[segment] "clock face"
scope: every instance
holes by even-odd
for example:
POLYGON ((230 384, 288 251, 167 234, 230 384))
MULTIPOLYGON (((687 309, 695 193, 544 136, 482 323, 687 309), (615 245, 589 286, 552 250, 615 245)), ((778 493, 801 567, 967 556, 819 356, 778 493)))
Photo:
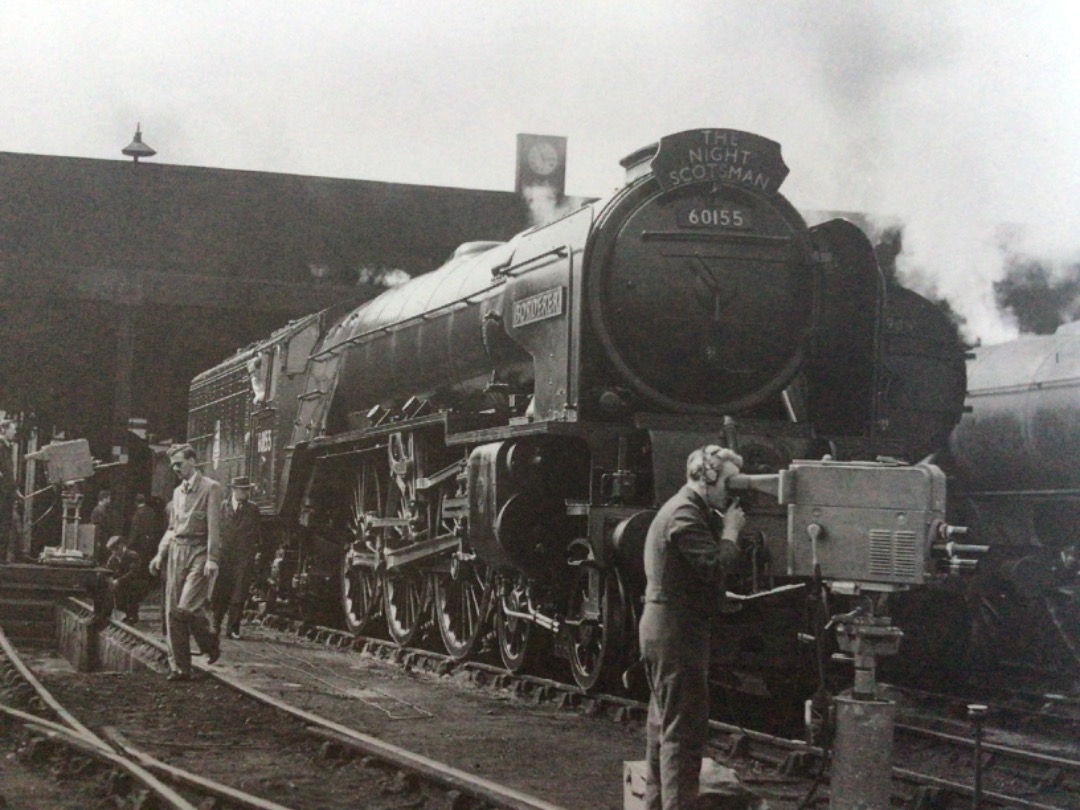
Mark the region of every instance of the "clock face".
POLYGON ((559 157, 555 146, 549 142, 541 141, 532 145, 527 152, 527 161, 531 170, 539 175, 547 175, 553 172, 559 164, 559 157))

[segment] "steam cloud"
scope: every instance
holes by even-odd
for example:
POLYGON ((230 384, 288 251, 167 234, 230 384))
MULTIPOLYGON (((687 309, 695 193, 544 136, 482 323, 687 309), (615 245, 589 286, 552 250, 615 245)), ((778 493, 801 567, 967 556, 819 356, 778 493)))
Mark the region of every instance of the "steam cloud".
POLYGON ((1060 324, 1080 319, 1080 262, 1056 263, 1014 249, 1010 231, 1004 235, 1000 248, 1006 272, 1004 277, 993 285, 997 303, 1001 309, 1013 317, 1021 333, 1052 334, 1060 324))
POLYGON ((522 196, 528 208, 530 222, 532 226, 546 225, 580 207, 588 200, 584 198, 568 196, 558 200, 554 187, 542 184, 525 187, 522 191, 522 196))
POLYGON ((921 6, 869 3, 824 2, 806 6, 805 27, 813 17, 818 73, 844 149, 829 158, 841 174, 834 178, 848 208, 877 213, 879 230, 901 227, 903 249, 895 259, 899 281, 929 296, 946 298, 963 319, 965 338, 990 343, 1010 339, 1020 331, 1047 330, 1051 321, 1076 317, 1080 258, 1080 203, 1076 181, 1077 99, 1068 69, 1077 63, 1068 54, 1064 6, 1059 9, 1002 3, 983 4, 946 3, 921 6))
POLYGON ((357 269, 357 284, 381 286, 391 288, 399 286, 410 280, 411 276, 406 271, 396 268, 381 266, 362 266, 357 269))

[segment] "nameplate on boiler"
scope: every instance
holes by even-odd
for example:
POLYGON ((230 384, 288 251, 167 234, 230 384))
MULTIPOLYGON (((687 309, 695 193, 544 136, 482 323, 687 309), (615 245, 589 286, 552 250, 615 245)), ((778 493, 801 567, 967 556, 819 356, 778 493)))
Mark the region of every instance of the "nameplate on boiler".
POLYGON ((564 287, 557 287, 515 302, 513 306, 512 327, 517 328, 540 321, 560 316, 564 313, 564 287))

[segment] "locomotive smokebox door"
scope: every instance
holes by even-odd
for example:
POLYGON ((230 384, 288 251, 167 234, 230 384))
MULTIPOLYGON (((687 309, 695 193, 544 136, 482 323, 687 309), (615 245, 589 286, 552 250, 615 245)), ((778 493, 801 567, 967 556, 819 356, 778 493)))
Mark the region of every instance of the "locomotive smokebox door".
POLYGON ((788 573, 797 576, 814 576, 816 562, 825 581, 857 583, 866 590, 886 590, 923 583, 931 569, 931 532, 935 522, 944 520, 946 486, 943 471, 931 465, 902 466, 867 462, 796 461, 780 477, 780 502, 788 506, 788 573))

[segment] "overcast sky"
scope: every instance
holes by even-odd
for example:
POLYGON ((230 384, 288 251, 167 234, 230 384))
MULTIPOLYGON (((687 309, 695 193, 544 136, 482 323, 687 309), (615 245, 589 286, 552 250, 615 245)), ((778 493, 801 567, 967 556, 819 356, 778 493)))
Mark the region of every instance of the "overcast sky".
POLYGON ((504 1, 323 0, 9 2, 0 6, 0 151, 119 159, 138 122, 161 163, 508 190, 513 189, 516 133, 561 134, 568 139, 567 192, 603 196, 620 183, 619 158, 665 134, 705 125, 750 130, 780 142, 791 173, 782 191, 800 208, 860 211, 906 224, 904 267, 918 284, 935 286, 967 316, 969 335, 990 342, 1010 337, 1013 330, 994 313, 990 283, 1002 273, 999 226, 1022 225, 1023 241, 1012 247, 1064 262, 1080 260, 1080 6, 1072 1, 938 0, 876 2, 728 0, 504 1))

